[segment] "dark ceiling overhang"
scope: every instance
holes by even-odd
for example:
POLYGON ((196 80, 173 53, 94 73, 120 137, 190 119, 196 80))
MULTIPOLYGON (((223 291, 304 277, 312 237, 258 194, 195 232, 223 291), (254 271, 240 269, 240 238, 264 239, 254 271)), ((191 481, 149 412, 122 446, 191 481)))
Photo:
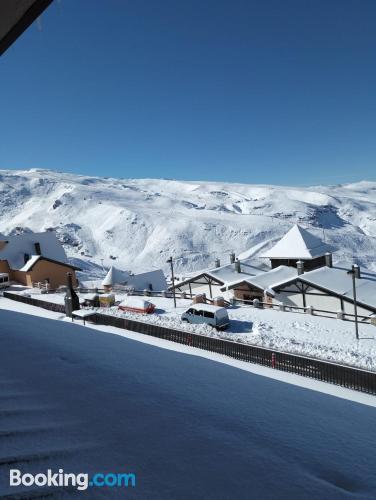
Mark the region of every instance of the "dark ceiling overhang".
POLYGON ((54 0, 0 0, 0 55, 2 55, 17 39, 49 5, 54 0))

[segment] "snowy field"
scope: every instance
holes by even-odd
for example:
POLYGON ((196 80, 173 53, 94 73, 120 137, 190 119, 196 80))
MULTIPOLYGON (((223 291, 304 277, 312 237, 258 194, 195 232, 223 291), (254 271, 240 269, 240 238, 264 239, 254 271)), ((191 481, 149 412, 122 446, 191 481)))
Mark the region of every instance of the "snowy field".
POLYGON ((227 264, 231 250, 243 257, 256 256, 269 248, 297 222, 339 249, 334 255, 334 261, 343 260, 350 262, 354 256, 362 266, 374 268, 376 264, 374 252, 376 241, 376 183, 370 182, 334 186, 296 187, 238 184, 215 182, 189 182, 155 179, 119 179, 82 176, 45 170, 0 170, 0 231, 5 234, 26 230, 41 231, 51 228, 56 231, 68 254, 85 271, 80 280, 103 277, 102 261, 107 270, 110 265, 136 272, 162 267, 168 273, 167 257, 173 255, 177 275, 182 276, 189 271, 212 267, 216 258, 227 264))
MULTIPOLYGON (((173 308, 173 299, 154 297, 149 299, 157 306, 156 314, 146 315, 118 311, 117 307, 106 309, 98 309, 102 313, 135 319, 169 327, 251 344, 274 349, 281 351, 300 354, 375 371, 376 367, 376 326, 362 324, 359 326, 360 338, 358 342, 355 337, 354 323, 331 318, 317 317, 306 314, 295 313, 249 307, 237 307, 228 309, 231 324, 228 330, 219 332, 207 325, 188 325, 180 321, 180 316, 191 304, 190 300, 177 299, 177 309, 173 308)), ((35 298, 63 304, 64 294, 39 295, 35 289, 35 298)), ((115 300, 120 301, 125 297, 118 293, 115 300)))
MULTIPOLYGON (((235 361, 237 368, 205 358, 206 352, 193 356, 195 349, 148 337, 147 342, 160 342, 159 347, 126 338, 129 334, 139 339, 144 336, 124 331, 116 336, 110 327, 85 327, 65 321, 61 315, 29 306, 23 307, 28 314, 14 312, 22 305, 0 297, 0 371, 1 427, 0 496, 19 493, 8 487, 9 466, 35 472, 61 468, 67 471, 104 472, 134 472, 137 477, 137 486, 133 490, 97 489, 78 494, 74 490, 63 492, 59 498, 84 498, 223 499, 321 499, 374 498, 376 494, 376 479, 372 444, 376 437, 373 407, 343 399, 347 395, 361 398, 370 404, 375 398, 283 373, 277 375, 316 386, 314 391, 246 371, 251 365, 235 361), (320 386, 340 393, 340 398, 317 392, 320 386)), ((28 489, 19 498, 40 498, 54 492, 28 489)), ((276 371, 257 366, 262 374, 276 371)))

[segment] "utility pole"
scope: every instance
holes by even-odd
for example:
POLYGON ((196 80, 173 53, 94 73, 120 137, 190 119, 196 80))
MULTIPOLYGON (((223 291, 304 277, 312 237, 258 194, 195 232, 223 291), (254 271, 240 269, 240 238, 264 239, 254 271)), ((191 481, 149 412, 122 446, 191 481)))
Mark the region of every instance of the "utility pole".
POLYGON ((357 306, 356 285, 356 279, 360 279, 360 269, 358 265, 354 264, 351 270, 346 273, 352 276, 353 291, 354 309, 355 323, 355 327, 356 339, 359 340, 358 321, 357 306))
POLYGON ((173 262, 172 255, 166 262, 170 264, 171 268, 172 286, 173 286, 172 290, 173 292, 174 306, 176 309, 176 298, 175 285, 174 287, 175 282, 174 273, 173 262))

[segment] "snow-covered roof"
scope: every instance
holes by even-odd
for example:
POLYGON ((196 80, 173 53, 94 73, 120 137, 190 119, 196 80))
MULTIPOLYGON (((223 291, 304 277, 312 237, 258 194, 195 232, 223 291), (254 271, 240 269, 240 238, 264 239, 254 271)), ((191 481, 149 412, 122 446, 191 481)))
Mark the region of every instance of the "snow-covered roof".
POLYGON ((63 248, 56 236, 54 232, 50 231, 39 233, 24 233, 19 235, 7 236, 3 236, 1 239, 7 244, 0 246, 0 260, 7 260, 10 268, 15 270, 19 270, 25 266, 25 254, 33 257, 36 253, 36 249, 35 245, 39 243, 41 255, 52 260, 67 263, 67 257, 63 248))
POLYGON ((221 288, 221 290, 232 289, 241 283, 245 282, 261 290, 268 290, 285 282, 291 281, 293 279, 297 276, 297 269, 293 267, 287 266, 278 266, 278 267, 269 271, 261 273, 253 277, 241 278, 221 288))
POLYGON ((267 267, 263 265, 258 266, 251 264, 251 260, 241 260, 240 263, 240 274, 236 269, 235 263, 226 265, 216 268, 208 270, 206 273, 213 277, 225 284, 233 281, 241 277, 245 278, 249 276, 254 276, 263 272, 267 267))
POLYGON ((30 270, 34 265, 41 257, 40 255, 32 255, 31 257, 20 270, 21 271, 26 272, 30 270))
POLYGON ((102 286, 126 285, 134 288, 138 290, 150 289, 150 285, 154 291, 160 291, 167 290, 167 284, 165 276, 161 269, 153 270, 148 272, 132 275, 125 271, 120 270, 113 266, 112 265, 105 278, 102 282, 102 286))
POLYGON ((130 274, 126 271, 121 270, 113 266, 112 265, 107 274, 102 282, 103 287, 104 286, 111 286, 117 284, 126 284, 128 280, 130 274))
POLYGON ((214 313, 218 311, 219 310, 226 309, 224 308, 219 306, 211 305, 213 304, 200 303, 196 303, 198 304, 193 304, 188 308, 191 309, 195 309, 214 313))
MULTIPOLYGON (((327 267, 322 267, 312 271, 307 272, 299 276, 299 279, 305 283, 313 285, 349 299, 353 301, 352 277, 347 274, 352 266, 341 263, 331 268, 327 267)), ((356 288, 357 302, 376 309, 376 273, 367 269, 360 268, 361 278, 356 280, 356 288)))
POLYGON ((149 305, 153 304, 149 301, 140 297, 128 296, 121 302, 120 302, 119 306, 135 308, 146 309, 149 305))
POLYGON ((270 249, 260 256, 264 258, 299 259, 312 259, 316 257, 322 256, 327 252, 332 252, 333 248, 329 245, 325 243, 319 238, 296 224, 270 249))
POLYGON ((243 280, 247 277, 254 276, 263 272, 270 268, 263 263, 256 265, 250 263, 254 263, 254 259, 245 259, 240 261, 240 273, 236 270, 235 263, 231 263, 217 268, 212 268, 193 273, 188 277, 177 283, 174 288, 186 285, 186 283, 193 282, 203 276, 208 276, 214 279, 221 285, 226 285, 235 281, 236 280, 243 280))

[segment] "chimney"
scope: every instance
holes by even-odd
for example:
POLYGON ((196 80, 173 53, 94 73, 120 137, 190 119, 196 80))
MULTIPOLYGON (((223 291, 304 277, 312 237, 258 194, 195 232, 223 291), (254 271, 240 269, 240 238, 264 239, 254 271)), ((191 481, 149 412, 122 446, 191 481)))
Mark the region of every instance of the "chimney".
POLYGON ((37 242, 34 244, 35 250, 36 255, 41 255, 41 247, 39 242, 37 242))
POLYGON ((235 263, 235 254, 236 253, 232 252, 230 254, 230 261, 231 265, 233 263, 235 263))
POLYGON ((298 273, 298 275, 300 275, 304 274, 304 262, 300 260, 298 261, 297 261, 296 265, 298 273))
POLYGON ((352 266, 352 270, 354 274, 355 278, 360 279, 361 277, 360 273, 360 269, 359 265, 355 264, 353 265, 352 266))
POLYGON ((325 254, 325 265, 330 268, 333 266, 332 258, 332 254, 328 252, 326 253, 325 254))
POLYGON ((235 262, 235 268, 236 272, 241 273, 241 265, 239 259, 236 259, 235 262))
POLYGON ((220 260, 218 257, 215 261, 215 267, 218 268, 220 267, 220 260))

